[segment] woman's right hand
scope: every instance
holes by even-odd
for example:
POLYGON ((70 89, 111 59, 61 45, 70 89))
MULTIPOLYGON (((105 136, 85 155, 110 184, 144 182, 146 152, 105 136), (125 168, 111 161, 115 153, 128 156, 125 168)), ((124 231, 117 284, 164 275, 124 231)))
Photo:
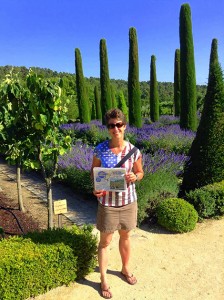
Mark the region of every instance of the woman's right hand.
POLYGON ((93 194, 98 198, 104 196, 106 192, 107 191, 101 190, 93 190, 93 194))

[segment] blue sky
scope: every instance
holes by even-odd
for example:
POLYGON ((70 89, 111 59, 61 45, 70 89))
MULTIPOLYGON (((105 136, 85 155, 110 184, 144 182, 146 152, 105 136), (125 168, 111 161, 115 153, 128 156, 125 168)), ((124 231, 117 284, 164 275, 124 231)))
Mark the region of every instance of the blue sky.
POLYGON ((102 37, 106 40, 108 55, 110 78, 127 80, 128 75, 129 27, 135 27, 137 31, 139 56, 139 69, 140 81, 148 81, 150 77, 150 65, 151 55, 156 55, 157 80, 161 82, 173 82, 174 54, 179 45, 179 18, 180 8, 183 3, 189 3, 191 8, 197 84, 207 84, 210 51, 212 39, 217 37, 219 48, 219 57, 222 67, 224 58, 224 0, 191 0, 186 2, 177 0, 1 0, 0 21, 0 66, 8 65, 32 67, 33 66, 47 68, 60 72, 75 73, 74 56, 74 49, 79 47, 82 57, 84 77, 99 77, 100 72, 99 55, 99 44, 102 37))

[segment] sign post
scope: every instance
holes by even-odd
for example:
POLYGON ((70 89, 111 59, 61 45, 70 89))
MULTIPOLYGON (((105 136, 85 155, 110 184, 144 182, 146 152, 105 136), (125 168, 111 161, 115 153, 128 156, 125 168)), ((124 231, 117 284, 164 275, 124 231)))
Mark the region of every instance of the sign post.
POLYGON ((65 199, 61 200, 54 201, 54 214, 58 215, 58 227, 61 228, 62 226, 62 214, 67 213, 67 200, 65 199))

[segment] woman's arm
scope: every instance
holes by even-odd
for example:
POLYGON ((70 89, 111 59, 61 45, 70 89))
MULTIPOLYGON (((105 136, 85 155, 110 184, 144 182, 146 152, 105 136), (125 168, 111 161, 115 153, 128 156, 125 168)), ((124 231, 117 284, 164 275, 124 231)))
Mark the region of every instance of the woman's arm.
MULTIPOLYGON (((91 177, 93 181, 94 179, 93 172, 93 168, 95 167, 99 167, 101 166, 101 162, 100 159, 99 159, 95 156, 93 156, 93 158, 91 170, 91 177)), ((94 189, 93 192, 93 194, 97 197, 102 197, 104 193, 104 191, 102 190, 98 190, 98 191, 94 189)))
POLYGON ((142 163, 142 157, 140 156, 138 160, 134 163, 133 168, 134 173, 136 177, 136 180, 140 180, 144 177, 144 173, 142 163))
POLYGON ((100 167, 101 166, 101 162, 100 159, 98 159, 94 154, 91 168, 91 177, 93 180, 93 168, 96 167, 100 167))

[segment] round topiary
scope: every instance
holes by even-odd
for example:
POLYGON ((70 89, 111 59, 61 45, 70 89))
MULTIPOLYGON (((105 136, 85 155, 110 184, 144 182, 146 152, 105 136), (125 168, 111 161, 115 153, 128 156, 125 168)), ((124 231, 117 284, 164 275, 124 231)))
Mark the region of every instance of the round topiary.
POLYGON ((177 198, 168 198, 163 201, 158 205, 156 210, 159 224, 167 229, 172 231, 181 233, 190 231, 194 229, 198 220, 198 214, 197 212, 192 205, 183 199, 177 198))

